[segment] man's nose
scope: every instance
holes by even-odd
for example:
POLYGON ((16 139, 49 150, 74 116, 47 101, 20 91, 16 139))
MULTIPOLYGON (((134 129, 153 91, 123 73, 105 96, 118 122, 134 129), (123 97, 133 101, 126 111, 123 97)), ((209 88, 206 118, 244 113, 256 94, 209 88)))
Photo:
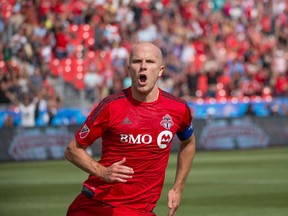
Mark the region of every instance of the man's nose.
POLYGON ((140 65, 141 69, 146 69, 147 65, 146 61, 144 60, 143 60, 140 65))

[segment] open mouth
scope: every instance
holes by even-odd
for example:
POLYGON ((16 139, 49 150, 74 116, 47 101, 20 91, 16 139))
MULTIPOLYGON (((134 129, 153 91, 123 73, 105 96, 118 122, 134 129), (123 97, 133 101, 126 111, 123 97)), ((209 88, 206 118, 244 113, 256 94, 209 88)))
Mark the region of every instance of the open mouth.
POLYGON ((141 74, 139 77, 140 83, 144 84, 146 81, 147 80, 147 76, 145 74, 141 74))

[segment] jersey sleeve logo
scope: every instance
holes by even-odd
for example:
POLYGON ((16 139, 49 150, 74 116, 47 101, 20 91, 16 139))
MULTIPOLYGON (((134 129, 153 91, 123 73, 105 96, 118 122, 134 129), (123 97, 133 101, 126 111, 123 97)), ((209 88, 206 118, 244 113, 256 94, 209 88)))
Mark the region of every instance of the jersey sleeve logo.
POLYGON ((170 128, 174 125, 174 121, 173 123, 171 116, 168 114, 166 114, 163 118, 161 122, 160 121, 161 127, 162 125, 165 129, 170 130, 170 128))
POLYGON ((82 127, 82 128, 80 132, 79 131, 79 136, 82 140, 84 138, 89 134, 90 130, 86 124, 82 127))

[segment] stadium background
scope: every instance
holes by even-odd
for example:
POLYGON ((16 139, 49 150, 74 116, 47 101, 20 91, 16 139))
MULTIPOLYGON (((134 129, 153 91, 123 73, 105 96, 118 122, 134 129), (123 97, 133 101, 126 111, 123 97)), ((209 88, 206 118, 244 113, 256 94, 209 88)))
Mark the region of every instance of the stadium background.
POLYGON ((288 93, 287 62, 288 2, 283 0, 272 1, 264 0, 239 0, 235 1, 215 0, 176 1, 168 0, 159 1, 145 0, 130 1, 74 0, 39 0, 7 1, 1 0, 0 34, 1 38, 0 55, 0 78, 1 84, 0 93, 1 99, 0 126, 27 126, 69 125, 81 123, 91 108, 104 97, 130 85, 126 62, 131 46, 138 41, 153 41, 162 49, 166 68, 160 83, 161 88, 187 100, 195 118, 206 118, 209 114, 218 117, 241 117, 250 111, 257 116, 287 115, 287 97, 288 93), (21 114, 19 104, 25 101, 28 105, 36 104, 27 115, 35 115, 33 122, 27 123, 21 114))
MULTIPOLYGON (((45 215, 48 210, 48 215, 63 215, 69 202, 79 190, 83 175, 79 170, 75 170, 63 160, 63 150, 75 131, 84 120, 90 109, 104 97, 130 85, 126 64, 127 56, 132 45, 138 41, 154 41, 163 51, 166 68, 164 76, 159 83, 161 88, 187 100, 193 114, 199 153, 185 193, 183 210, 180 215, 246 215, 285 215, 288 206, 282 201, 288 199, 287 172, 288 105, 288 72, 287 68, 288 4, 287 0, 209 0, 181 1, 165 0, 160 1, 144 0, 133 1, 71 0, 0 0, 0 137, 0 215, 45 215), (27 113, 33 116, 34 122, 26 122, 20 106, 27 99, 27 113), (201 150, 235 150, 231 151, 205 151, 201 150), (17 160, 22 162, 10 163, 17 160)), ((178 146, 176 138, 173 143, 164 194, 172 183, 175 166, 175 153, 178 146)), ((165 196, 160 199, 159 216, 166 212, 165 196)), ((98 141, 90 152, 97 158, 101 149, 98 141)))

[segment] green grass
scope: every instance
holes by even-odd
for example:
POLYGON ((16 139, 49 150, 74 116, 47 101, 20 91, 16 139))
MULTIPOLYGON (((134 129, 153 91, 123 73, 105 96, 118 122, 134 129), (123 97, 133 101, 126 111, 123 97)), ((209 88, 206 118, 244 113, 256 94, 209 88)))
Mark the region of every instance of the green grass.
MULTIPOLYGON (((270 149, 247 150, 237 151, 205 152, 197 152, 192 169, 185 188, 182 199, 182 203, 177 213, 178 216, 269 216, 286 216, 288 211, 288 148, 272 148, 270 149)), ((82 186, 82 182, 86 179, 87 175, 83 172, 65 160, 59 161, 20 162, 8 163, 0 163, 0 216, 21 216, 25 215, 30 216, 57 216, 65 215, 67 207, 79 192, 82 186)), ((173 184, 176 162, 176 155, 172 153, 168 166, 165 185, 161 197, 155 210, 158 216, 166 216, 168 211, 167 206, 167 193, 173 184)))

